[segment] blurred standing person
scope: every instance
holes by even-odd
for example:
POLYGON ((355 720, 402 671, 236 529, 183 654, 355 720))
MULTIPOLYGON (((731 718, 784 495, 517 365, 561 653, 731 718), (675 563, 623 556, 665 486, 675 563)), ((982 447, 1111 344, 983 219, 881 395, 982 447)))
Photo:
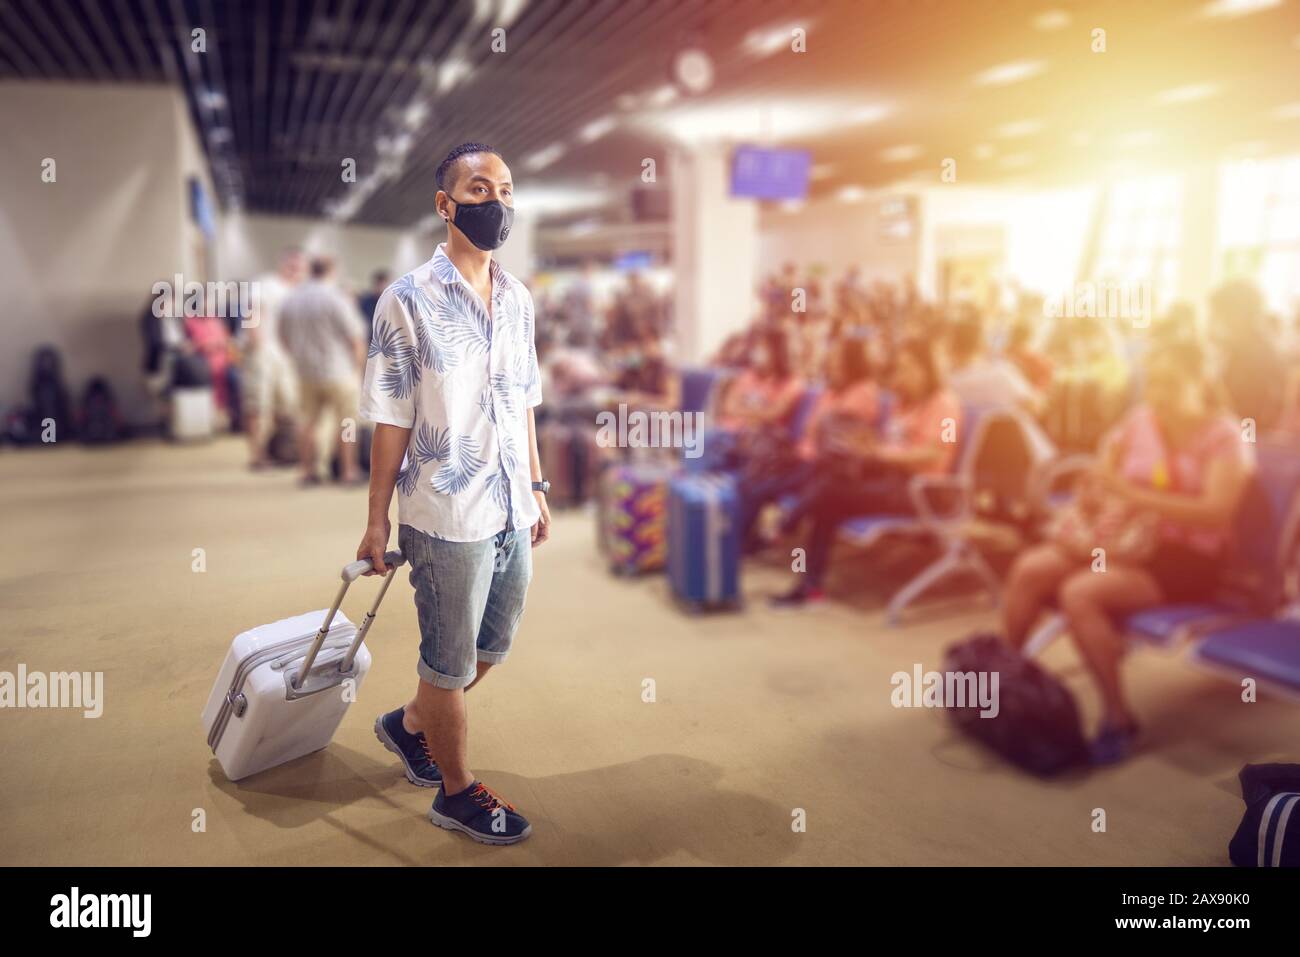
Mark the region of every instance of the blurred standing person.
POLYGON ((282 307, 279 324, 280 340, 296 369, 301 397, 300 445, 304 485, 319 484, 335 447, 339 452, 340 480, 348 485, 357 482, 359 465, 355 455, 342 441, 342 420, 358 416, 360 375, 366 360, 365 325, 352 302, 335 287, 335 262, 328 257, 316 257, 311 264, 311 279, 289 294, 282 307), (326 429, 321 429, 321 413, 327 413, 326 429))
POLYGON ((391 275, 388 270, 381 268, 376 270, 371 274, 371 286, 358 297, 358 307, 366 326, 366 342, 370 342, 375 308, 380 297, 391 281, 391 275))
POLYGON ((294 415, 296 401, 296 386, 292 364, 282 349, 277 329, 281 309, 287 296, 305 278, 306 259, 301 249, 289 248, 281 253, 277 270, 256 279, 251 321, 244 331, 244 353, 241 374, 243 422, 250 444, 250 467, 259 469, 268 465, 268 446, 277 415, 294 415))

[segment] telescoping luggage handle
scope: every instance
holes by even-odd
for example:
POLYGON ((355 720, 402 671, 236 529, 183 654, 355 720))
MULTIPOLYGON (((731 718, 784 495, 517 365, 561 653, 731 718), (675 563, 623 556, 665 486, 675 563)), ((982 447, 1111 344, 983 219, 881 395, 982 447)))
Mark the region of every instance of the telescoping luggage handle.
MULTIPOLYGON (((309 673, 324 642, 334 618, 352 582, 373 568, 371 559, 359 559, 343 567, 341 574, 342 584, 315 638, 304 659, 302 666, 292 680, 292 686, 296 691, 309 673)), ((401 552, 396 550, 385 553, 384 561, 388 568, 373 604, 363 620, 351 645, 340 663, 339 670, 346 673, 351 667, 353 660, 373 621, 397 568, 404 563, 405 559, 401 552)))

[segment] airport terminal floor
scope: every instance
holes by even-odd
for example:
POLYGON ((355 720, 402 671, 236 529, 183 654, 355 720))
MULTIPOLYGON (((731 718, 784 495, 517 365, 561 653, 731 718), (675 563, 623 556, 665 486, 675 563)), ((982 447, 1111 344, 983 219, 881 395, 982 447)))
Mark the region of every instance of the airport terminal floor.
MULTIPOLYGON (((513 656, 472 691, 470 738, 474 771, 530 816, 532 839, 510 849, 484 847, 428 824, 429 791, 411 786, 371 731, 376 714, 406 702, 414 687, 417 633, 410 587, 400 570, 368 641, 375 663, 329 747, 236 784, 226 781, 205 742, 199 714, 232 636, 248 627, 327 604, 363 530, 364 489, 299 489, 295 473, 252 474, 242 442, 228 438, 189 447, 139 441, 102 451, 65 447, 0 458, 7 545, 0 556, 0 603, 7 611, 1 655, 36 669, 105 672, 103 716, 48 709, 14 711, 0 747, 0 858, 11 864, 71 865, 472 864, 620 865, 965 864, 1220 865, 1242 807, 1236 776, 1243 763, 1283 759, 1295 729, 1284 702, 1264 699, 1251 710, 1232 707, 1236 688, 1153 652, 1132 656, 1125 669, 1148 736, 1144 751, 1116 768, 1040 784, 958 738, 938 711, 891 707, 891 673, 939 667, 943 646, 994 621, 986 605, 888 628, 877 589, 798 612, 770 610, 760 599, 785 581, 777 565, 746 566, 744 611, 693 618, 673 607, 663 578, 612 579, 597 557, 589 512, 557 512, 550 541, 537 552, 533 589, 513 656), (1089 828, 1094 808, 1109 812, 1106 834, 1089 828), (791 828, 798 808, 806 813, 806 831, 791 828), (646 679, 654 679, 654 702, 642 700, 646 679)), ((882 581, 918 557, 898 548, 840 564, 836 574, 882 581)), ((1073 650, 1060 643, 1047 651, 1087 710, 1095 705, 1073 650)), ((352 588, 344 609, 359 621, 377 582, 366 578, 352 588)))

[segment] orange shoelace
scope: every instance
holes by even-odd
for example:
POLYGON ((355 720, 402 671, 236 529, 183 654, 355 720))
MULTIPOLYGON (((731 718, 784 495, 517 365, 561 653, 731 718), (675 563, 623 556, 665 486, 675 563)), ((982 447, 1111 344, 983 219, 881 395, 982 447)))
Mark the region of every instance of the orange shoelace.
POLYGON ((507 811, 515 811, 514 807, 485 785, 479 782, 469 796, 487 810, 491 811, 503 806, 507 811))

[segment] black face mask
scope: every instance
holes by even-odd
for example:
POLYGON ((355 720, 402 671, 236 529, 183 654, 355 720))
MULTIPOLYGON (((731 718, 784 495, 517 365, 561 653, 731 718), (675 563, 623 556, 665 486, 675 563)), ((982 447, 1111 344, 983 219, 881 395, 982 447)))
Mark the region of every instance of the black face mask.
POLYGON ((490 200, 475 204, 466 204, 456 203, 456 212, 451 222, 479 249, 489 251, 500 247, 508 237, 514 220, 514 210, 498 200, 490 200))

